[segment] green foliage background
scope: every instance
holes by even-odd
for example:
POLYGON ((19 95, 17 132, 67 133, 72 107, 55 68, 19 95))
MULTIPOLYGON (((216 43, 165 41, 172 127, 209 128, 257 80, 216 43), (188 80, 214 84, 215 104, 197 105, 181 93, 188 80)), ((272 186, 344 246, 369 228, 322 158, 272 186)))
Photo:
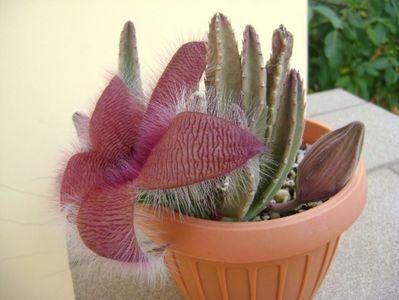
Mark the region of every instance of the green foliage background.
POLYGON ((309 91, 313 92, 340 87, 373 102, 385 107, 393 112, 399 114, 399 0, 309 0, 309 12, 308 16, 309 28, 309 91))

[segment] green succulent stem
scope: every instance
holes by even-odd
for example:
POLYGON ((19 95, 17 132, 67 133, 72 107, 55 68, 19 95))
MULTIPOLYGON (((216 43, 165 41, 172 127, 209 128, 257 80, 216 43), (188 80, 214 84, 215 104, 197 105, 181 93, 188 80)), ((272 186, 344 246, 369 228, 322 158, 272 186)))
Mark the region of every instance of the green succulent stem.
POLYGON ((288 75, 289 61, 292 54, 293 40, 292 35, 282 26, 274 31, 272 41, 273 47, 271 56, 265 67, 258 37, 254 28, 249 25, 245 28, 243 39, 243 49, 240 57, 232 28, 227 18, 221 14, 217 14, 212 18, 209 28, 207 66, 205 72, 205 83, 208 102, 208 112, 212 113, 215 108, 221 107, 234 109, 234 105, 239 104, 246 117, 247 123, 245 127, 257 135, 260 140, 265 140, 272 162, 256 168, 245 166, 240 170, 241 176, 225 176, 229 181, 229 186, 223 188, 218 206, 218 214, 224 217, 244 219, 250 219, 260 212, 282 185, 295 159, 302 138, 304 118, 304 99, 302 83, 296 71, 290 71, 288 75))
POLYGON ((238 176, 227 177, 229 181, 227 181, 228 184, 224 186, 223 197, 223 202, 220 206, 217 213, 221 216, 230 218, 241 219, 245 215, 249 208, 254 198, 255 193, 258 185, 259 179, 259 173, 253 172, 249 166, 244 166, 239 172, 238 176))
POLYGON ((273 128, 277 115, 280 97, 283 90, 282 86, 284 82, 288 69, 293 47, 293 38, 292 34, 288 32, 284 26, 280 25, 280 27, 274 31, 272 39, 272 54, 266 66, 267 76, 267 99, 268 113, 267 126, 265 134, 266 141, 271 137, 273 128))
MULTIPOLYGON (((254 133, 259 133, 259 138, 263 139, 264 132, 266 125, 265 119, 259 117, 264 113, 262 111, 267 109, 266 104, 266 73, 264 65, 263 58, 259 41, 258 36, 255 30, 252 26, 248 25, 245 29, 244 34, 242 56, 242 107, 246 114, 248 120, 248 124, 254 133), (264 128, 259 128, 260 125, 264 128)), ((266 112, 263 116, 267 116, 266 112)))
POLYGON ((245 217, 246 220, 252 219, 262 211, 275 194, 282 186, 295 160, 298 151, 301 144, 304 127, 304 116, 305 106, 303 84, 297 71, 291 69, 283 85, 282 92, 277 115, 273 131, 268 141, 268 149, 275 166, 269 165, 263 166, 263 173, 271 174, 267 177, 265 176, 259 185, 255 198, 245 217))
MULTIPOLYGON (((266 90, 266 74, 260 44, 255 29, 249 25, 245 28, 243 40, 243 48, 241 58, 242 62, 241 66, 242 72, 241 101, 240 100, 241 107, 247 121, 244 127, 248 128, 258 136, 262 141, 265 128, 265 121, 259 116, 266 116, 265 110, 266 90)), ((259 181, 259 170, 245 165, 240 172, 240 177, 230 177, 231 183, 224 195, 224 202, 219 211, 220 214, 225 217, 240 219, 245 215, 252 203, 259 181)))
POLYGON ((212 99, 212 101, 222 101, 228 104, 230 103, 239 101, 241 92, 241 63, 234 32, 228 19, 222 14, 216 14, 212 19, 209 27, 208 42, 208 48, 207 67, 205 71, 205 82, 208 99, 212 99))
POLYGON ((121 33, 119 49, 119 76, 124 82, 134 96, 139 99, 143 99, 143 92, 140 72, 140 68, 138 56, 135 28, 132 22, 128 20, 125 24, 123 29, 121 33))

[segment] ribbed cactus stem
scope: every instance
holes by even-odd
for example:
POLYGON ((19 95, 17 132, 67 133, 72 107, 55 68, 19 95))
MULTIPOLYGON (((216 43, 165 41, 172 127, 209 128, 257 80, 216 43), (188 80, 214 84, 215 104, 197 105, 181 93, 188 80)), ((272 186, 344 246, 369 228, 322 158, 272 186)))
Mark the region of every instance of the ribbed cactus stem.
POLYGON ((135 28, 132 22, 128 20, 125 24, 123 29, 121 33, 119 49, 119 76, 124 82, 129 89, 129 90, 136 98, 141 99, 143 98, 143 94, 141 78, 140 73, 140 68, 138 56, 135 28))
MULTIPOLYGON (((248 78, 244 84, 245 76, 241 71, 241 60, 238 49, 233 30, 229 21, 224 15, 218 13, 212 19, 209 27, 208 42, 208 52, 205 82, 207 97, 209 103, 208 111, 212 114, 216 108, 230 108, 234 121, 239 127, 248 128, 247 118, 249 113, 251 113, 255 110, 254 106, 248 101, 253 98, 259 98, 259 100, 254 99, 254 101, 262 101, 262 97, 253 97, 252 94, 261 94, 261 92, 256 90, 252 85, 252 80, 256 79, 257 74, 253 74, 254 63, 257 63, 254 58, 254 51, 259 56, 260 49, 259 45, 256 45, 257 40, 255 31, 248 28, 246 45, 248 53, 247 52, 246 65, 248 78), (247 93, 246 104, 242 106, 243 110, 237 105, 241 101, 242 87, 247 93)), ((248 166, 244 166, 239 172, 241 176, 226 176, 225 183, 227 185, 222 187, 222 193, 216 193, 219 195, 218 212, 221 216, 225 217, 240 218, 245 214, 253 200, 257 185, 259 180, 254 179, 259 176, 251 171, 248 166)))
POLYGON ((244 34, 242 56, 242 106, 247 115, 248 123, 252 130, 252 132, 259 133, 259 138, 263 139, 264 131, 266 126, 266 122, 265 118, 259 118, 263 115, 268 115, 262 111, 266 109, 266 73, 264 65, 263 58, 259 41, 258 36, 255 30, 252 26, 248 25, 245 29, 244 34), (263 129, 258 127, 263 126, 263 129))
MULTIPOLYGON (((226 176, 220 185, 218 193, 219 197, 218 210, 218 216, 239 219, 245 215, 249 208, 254 198, 259 181, 259 171, 257 167, 251 167, 251 163, 247 163, 232 175, 226 176)), ((247 117, 246 119, 245 112, 236 104, 231 104, 231 112, 230 119, 238 126, 242 128, 248 128, 247 117)), ((258 163, 258 159, 254 158, 255 162, 258 163)))
POLYGON ((233 30, 229 21, 224 15, 217 13, 212 19, 209 27, 208 42, 208 52, 205 82, 207 93, 207 97, 213 101, 220 99, 223 101, 228 103, 233 101, 235 102, 239 100, 241 91, 241 62, 233 30))
POLYGON ((271 137, 274 124, 275 123, 278 106, 282 91, 282 86, 286 76, 289 65, 289 61, 292 54, 293 41, 293 37, 291 33, 290 34, 282 24, 280 27, 274 31, 272 39, 272 54, 266 66, 267 76, 267 99, 268 113, 267 126, 265 135, 266 141, 271 137))
POLYGON ((223 197, 223 201, 218 210, 218 215, 224 217, 239 219, 245 215, 249 208, 254 198, 259 181, 259 173, 255 172, 251 172, 251 169, 249 165, 246 165, 233 176, 227 176, 225 180, 223 185, 219 187, 222 193, 223 197))
MULTIPOLYGON (((246 124, 241 123, 236 124, 245 128, 249 128, 263 141, 266 119, 259 116, 268 116, 264 112, 266 95, 265 86, 266 77, 263 58, 258 37, 253 27, 248 25, 245 29, 244 34, 242 56, 242 63, 241 67, 242 71, 241 104, 242 111, 245 115, 243 118, 246 124), (260 128, 259 124, 264 126, 260 128)), ((253 201, 259 182, 259 172, 258 168, 253 168, 248 164, 238 171, 238 175, 234 176, 227 176, 225 184, 221 189, 223 197, 222 204, 218 210, 218 214, 224 217, 240 219, 245 215, 253 201)), ((233 103, 232 110, 237 113, 238 107, 233 103)))
POLYGON ((268 170, 271 177, 263 179, 267 181, 260 184, 254 201, 246 216, 246 220, 254 217, 264 209, 267 202, 271 200, 274 195, 282 186, 294 162, 301 143, 304 127, 304 114, 305 106, 303 84, 297 71, 291 69, 283 85, 283 89, 275 123, 268 145, 271 158, 275 162, 275 166, 268 170))

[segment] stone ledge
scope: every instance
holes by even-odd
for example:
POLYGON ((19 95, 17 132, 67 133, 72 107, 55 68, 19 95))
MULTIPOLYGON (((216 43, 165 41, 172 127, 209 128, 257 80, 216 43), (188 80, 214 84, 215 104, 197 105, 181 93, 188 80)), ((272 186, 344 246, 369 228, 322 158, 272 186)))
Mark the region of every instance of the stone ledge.
POLYGON ((335 90, 330 90, 308 95, 308 101, 307 112, 308 116, 312 117, 312 116, 324 114, 344 109, 363 105, 368 104, 364 100, 341 89, 333 89, 335 90))
POLYGON ((399 140, 398 136, 399 130, 399 117, 373 104, 361 100, 365 104, 358 104, 359 98, 356 97, 342 90, 335 90, 319 94, 309 97, 308 102, 308 107, 315 107, 314 111, 318 111, 318 107, 323 103, 335 102, 339 98, 352 105, 348 107, 342 106, 343 102, 341 100, 341 108, 334 106, 337 109, 333 111, 324 111, 323 114, 308 114, 310 118, 313 118, 336 128, 347 124, 352 121, 358 120, 363 122, 366 127, 366 134, 364 144, 364 156, 367 169, 377 168, 385 164, 395 163, 399 163, 399 140))
POLYGON ((399 203, 396 198, 399 193, 399 176, 388 169, 381 169, 369 175, 369 186, 368 201, 364 212, 354 225, 344 234, 335 259, 317 295, 314 300, 337 300, 346 299, 357 300, 392 299, 393 295, 399 295, 399 287, 397 283, 399 276, 399 254, 397 250, 399 246, 399 224, 398 220, 399 210, 399 203))

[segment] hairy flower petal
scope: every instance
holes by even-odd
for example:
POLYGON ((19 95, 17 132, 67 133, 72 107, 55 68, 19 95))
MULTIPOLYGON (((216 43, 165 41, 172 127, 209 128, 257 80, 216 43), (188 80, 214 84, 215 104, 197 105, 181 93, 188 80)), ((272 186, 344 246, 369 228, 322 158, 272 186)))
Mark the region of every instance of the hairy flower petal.
POLYGON ((124 262, 145 262, 146 258, 139 246, 135 237, 133 219, 135 192, 127 185, 123 185, 116 188, 105 189, 90 193, 86 196, 79 209, 77 221, 78 230, 83 241, 87 247, 97 254, 104 257, 124 262))
POLYGON ((137 178, 138 185, 146 189, 168 189, 193 184, 220 176, 230 172, 244 164, 251 158, 264 150, 264 145, 251 133, 224 119, 200 113, 185 112, 179 114, 172 122, 169 128, 158 144, 155 146, 137 178))
POLYGON ((115 76, 106 88, 98 101, 90 122, 90 136, 93 148, 98 151, 104 156, 110 158, 117 158, 123 156, 132 151, 136 141, 139 125, 143 116, 143 107, 132 95, 126 86, 119 77, 115 76))
POLYGON ((71 157, 63 174, 61 185, 61 204, 72 203, 79 204, 81 200, 99 181, 105 169, 112 163, 96 152, 84 152, 82 153, 78 153, 71 157))
POLYGON ((150 152, 165 132, 173 119, 177 113, 177 105, 182 98, 187 99, 194 90, 197 89, 199 81, 204 71, 206 64, 206 46, 204 42, 190 42, 181 46, 173 56, 159 80, 152 94, 147 111, 142 122, 139 143, 138 160, 144 163, 150 152))
POLYGON ((164 104, 176 101, 176 93, 182 93, 180 92, 196 88, 205 68, 206 62, 206 46, 204 42, 190 42, 181 46, 173 56, 159 80, 152 94, 150 102, 150 106, 156 103, 160 103, 164 104))

